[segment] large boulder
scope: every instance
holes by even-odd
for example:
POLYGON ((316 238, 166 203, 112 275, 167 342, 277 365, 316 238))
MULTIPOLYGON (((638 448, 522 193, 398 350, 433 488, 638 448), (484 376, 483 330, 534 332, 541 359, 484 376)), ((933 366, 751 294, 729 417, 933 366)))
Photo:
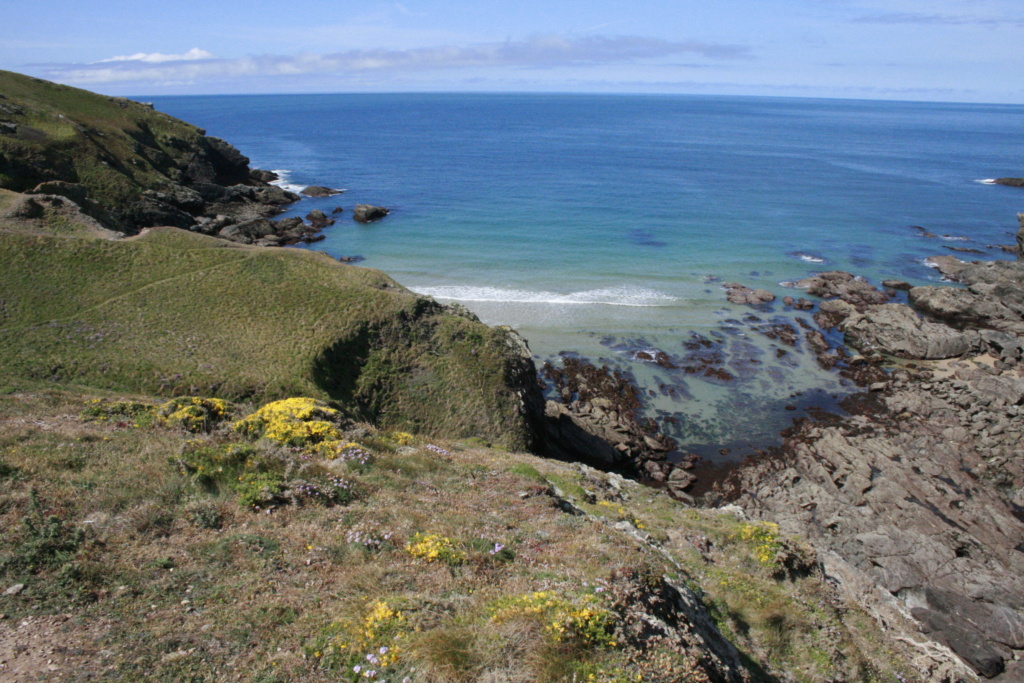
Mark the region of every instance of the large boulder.
POLYGON ((264 204, 277 206, 281 206, 293 203, 301 199, 298 195, 275 185, 267 185, 267 186, 256 188, 255 193, 258 201, 264 204))
POLYGON ((342 191, 322 186, 310 186, 300 191, 302 194, 309 197, 327 197, 337 195, 342 191))
POLYGON ((850 316, 841 325, 848 343, 863 352, 875 350, 899 357, 913 359, 943 359, 961 356, 976 348, 980 339, 976 331, 959 331, 944 325, 923 320, 908 306, 901 304, 887 304, 873 307, 862 313, 850 316))
POLYGON ((275 226, 267 219, 260 218, 226 226, 219 231, 219 236, 230 240, 248 244, 254 243, 261 239, 275 234, 275 226))
POLYGON ((329 217, 322 211, 318 209, 313 209, 306 217, 306 218, 314 228, 319 230, 334 224, 335 220, 329 217))
POLYGON ((381 219, 389 214, 389 209, 383 207, 366 204, 358 204, 353 213, 353 219, 358 222, 367 223, 381 219))

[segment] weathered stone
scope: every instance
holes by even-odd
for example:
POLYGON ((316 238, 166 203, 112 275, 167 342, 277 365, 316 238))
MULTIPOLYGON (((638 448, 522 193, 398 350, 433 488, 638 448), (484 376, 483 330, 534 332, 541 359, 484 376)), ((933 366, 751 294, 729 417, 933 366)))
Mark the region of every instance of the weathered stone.
POLYGON ((301 189, 301 194, 311 197, 327 197, 341 194, 342 191, 322 186, 309 186, 302 190, 301 189))
POLYGON ((335 220, 329 217, 322 211, 318 209, 313 209, 306 217, 314 229, 319 230, 334 224, 335 220))
POLYGON ((353 219, 358 222, 365 223, 373 222, 381 219, 388 215, 390 210, 384 207, 376 206, 365 204, 357 204, 353 213, 353 219))
POLYGON ((227 226, 220 230, 218 235, 226 239, 251 244, 262 238, 275 234, 275 227, 268 219, 256 219, 227 226))
POLYGON ((944 325, 924 321, 907 306, 902 304, 887 304, 868 309, 865 313, 855 314, 842 323, 841 327, 848 343, 862 352, 874 350, 905 358, 916 359, 940 359, 962 356, 976 347, 979 341, 979 333, 971 331, 959 331, 944 325))
POLYGON ((727 283, 722 286, 726 289, 726 296, 728 301, 735 304, 756 306, 766 304, 774 301, 776 297, 772 292, 762 289, 752 289, 741 284, 737 283, 727 283))
POLYGON ((874 287, 864 280, 844 271, 831 271, 797 281, 794 286, 804 289, 812 295, 827 299, 837 298, 854 306, 859 311, 863 311, 867 306, 886 303, 890 298, 888 294, 874 287))

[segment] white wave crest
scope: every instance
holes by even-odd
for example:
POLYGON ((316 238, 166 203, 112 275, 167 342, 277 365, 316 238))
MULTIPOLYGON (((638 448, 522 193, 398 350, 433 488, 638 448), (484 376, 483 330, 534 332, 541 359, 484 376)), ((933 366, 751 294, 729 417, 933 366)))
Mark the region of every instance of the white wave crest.
POLYGON ((977 179, 979 180, 975 180, 975 182, 983 184, 988 184, 992 185, 996 184, 996 179, 977 179))
POLYGON ((563 294, 547 291, 535 291, 489 287, 457 286, 415 287, 417 293, 439 299, 474 302, 524 303, 566 305, 599 305, 645 307, 669 306, 680 302, 679 298, 654 290, 641 287, 619 287, 603 288, 563 294))
POLYGON ((290 177, 291 171, 286 169, 273 169, 272 172, 278 175, 278 179, 270 183, 273 184, 293 193, 300 193, 306 186, 292 183, 290 177))

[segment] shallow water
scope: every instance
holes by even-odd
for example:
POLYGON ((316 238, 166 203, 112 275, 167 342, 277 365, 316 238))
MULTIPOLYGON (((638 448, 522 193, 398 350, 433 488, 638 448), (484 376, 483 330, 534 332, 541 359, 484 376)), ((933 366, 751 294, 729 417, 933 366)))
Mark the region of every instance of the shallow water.
POLYGON ((898 278, 921 284, 938 279, 923 259, 953 246, 981 249, 987 258, 1007 258, 991 245, 1012 243, 1024 190, 979 182, 996 176, 1021 175, 1024 106, 679 96, 493 95, 398 94, 150 98, 160 110, 184 118, 235 144, 260 168, 285 170, 283 182, 349 188, 343 196, 304 200, 286 215, 345 206, 341 219, 313 249, 367 258, 361 265, 383 269, 413 291, 466 304, 487 323, 512 325, 527 337, 539 361, 565 350, 628 368, 648 393, 648 413, 663 419, 664 429, 689 447, 710 455, 727 446, 731 457, 776 440, 778 431, 809 405, 828 405, 852 387, 818 366, 801 341, 792 349, 752 329, 775 319, 811 318, 776 306, 762 312, 726 303, 720 282, 733 281, 799 296, 780 284, 826 269, 850 270, 873 279, 898 278), (716 342, 731 382, 696 376, 637 359, 636 350, 653 348, 681 358, 694 332, 716 342), (363 227, 347 218, 356 203, 383 204, 393 211, 384 221, 363 227), (920 225, 938 237, 923 238, 920 225), (752 312, 765 323, 745 320, 752 312))

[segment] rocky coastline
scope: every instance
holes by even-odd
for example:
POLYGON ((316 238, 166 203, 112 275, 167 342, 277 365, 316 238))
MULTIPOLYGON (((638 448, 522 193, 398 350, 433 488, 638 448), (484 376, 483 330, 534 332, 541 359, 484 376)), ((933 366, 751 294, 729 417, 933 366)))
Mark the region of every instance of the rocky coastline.
MULTIPOLYGON (((640 417, 642 401, 637 388, 622 371, 593 365, 573 356, 563 356, 561 368, 546 364, 541 373, 555 389, 546 407, 548 451, 553 455, 624 471, 665 489, 680 501, 707 506, 733 505, 751 519, 777 523, 785 533, 808 540, 826 574, 847 598, 866 607, 883 627, 913 647, 932 680, 1024 680, 1024 416, 1024 261, 964 262, 950 255, 929 260, 953 285, 915 287, 892 279, 879 288, 850 273, 826 272, 791 284, 816 300, 786 298, 786 306, 811 311, 820 330, 804 329, 803 335, 824 368, 836 368, 862 388, 843 402, 844 415, 821 412, 799 419, 783 433, 784 442, 733 468, 724 481, 702 482, 696 456, 683 451, 650 420, 640 417), (841 332, 843 345, 829 344, 826 333, 841 332)), ((723 286, 729 301, 759 309, 775 296, 731 282, 723 286)), ((672 369, 683 362, 653 349, 644 360, 672 369)), ((792 344, 799 331, 781 323, 772 329, 777 338, 792 344)), ((1019 215, 1018 248, 1024 243, 1024 214, 1019 215)))
MULTIPOLYGON (((819 321, 844 331, 845 341, 875 367, 888 369, 864 393, 847 401, 848 416, 823 415, 798 421, 787 433, 784 444, 737 469, 712 499, 737 505, 751 518, 777 522, 783 531, 806 538, 816 550, 826 573, 847 596, 872 610, 881 625, 915 644, 936 680, 971 680, 975 675, 1002 681, 1024 680, 1024 420, 1024 261, 966 262, 942 256, 933 261, 946 277, 964 286, 914 287, 908 291, 908 304, 888 303, 873 294, 864 298, 864 283, 849 291, 853 279, 835 275, 804 284, 811 294, 839 297, 821 304, 819 321), (843 282, 842 288, 822 288, 821 281, 843 282)), ((1021 213, 1017 242, 1024 242, 1024 217, 1021 213)))
MULTIPOLYGON (((207 135, 207 131, 154 110, 151 106, 123 98, 109 97, 2 71, 0 103, 0 187, 26 196, 3 210, 1 218, 15 220, 40 218, 52 207, 64 213, 85 216, 111 238, 134 235, 149 227, 172 226, 241 243, 265 246, 281 246, 324 239, 320 232, 335 222, 317 208, 305 217, 272 220, 304 197, 330 198, 344 191, 321 186, 309 186, 300 195, 274 184, 281 179, 274 172, 250 167, 250 159, 225 140, 207 135)), ((362 223, 377 221, 389 213, 385 208, 361 203, 352 210, 353 220, 362 223)))

